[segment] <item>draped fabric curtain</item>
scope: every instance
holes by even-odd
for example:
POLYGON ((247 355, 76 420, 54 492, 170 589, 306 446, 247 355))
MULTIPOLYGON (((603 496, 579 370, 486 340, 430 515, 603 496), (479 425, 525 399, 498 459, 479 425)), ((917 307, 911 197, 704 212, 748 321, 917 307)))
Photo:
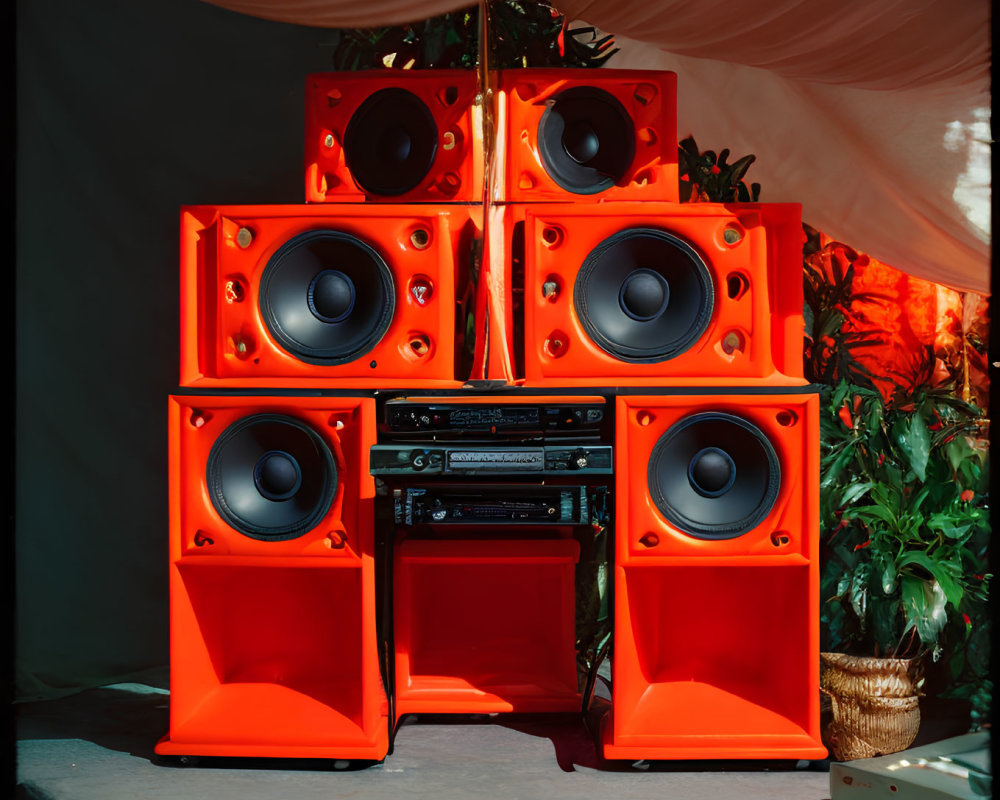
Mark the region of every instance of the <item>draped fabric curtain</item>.
MULTIPOLYGON (((702 149, 730 148, 735 158, 753 152, 757 157, 748 178, 762 184, 762 202, 801 202, 805 221, 877 259, 909 273, 965 291, 990 292, 990 6, 987 0, 879 0, 844 0, 836 4, 802 0, 556 0, 565 15, 615 34, 621 51, 607 63, 613 68, 670 69, 678 73, 678 135, 693 135, 702 149)), ((372 0, 362 4, 345 0, 208 0, 218 6, 269 19, 309 26, 351 28, 398 24, 469 6, 464 0, 372 0)))

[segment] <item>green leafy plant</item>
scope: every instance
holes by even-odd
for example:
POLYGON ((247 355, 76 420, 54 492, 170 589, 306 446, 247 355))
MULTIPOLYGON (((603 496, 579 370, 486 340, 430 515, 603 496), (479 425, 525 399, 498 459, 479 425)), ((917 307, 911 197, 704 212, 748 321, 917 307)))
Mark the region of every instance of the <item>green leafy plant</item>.
MULTIPOLYGON (((330 31, 333 66, 338 71, 390 68, 397 69, 474 69, 478 66, 481 26, 481 6, 470 7, 406 25, 365 29, 334 30, 330 31)), ((570 27, 567 18, 549 3, 529 0, 494 0, 488 5, 489 65, 493 69, 564 67, 600 67, 616 53, 613 36, 600 34, 591 26, 570 27)))
POLYGON ((854 331, 844 324, 851 313, 849 306, 856 301, 890 302, 890 298, 873 293, 859 294, 853 291, 855 268, 859 255, 855 250, 835 241, 820 247, 818 232, 806 226, 807 242, 804 252, 804 310, 806 333, 805 361, 806 377, 813 382, 833 386, 840 380, 874 391, 875 387, 871 371, 854 356, 861 348, 881 344, 888 332, 867 330, 854 331))
POLYGON ((856 309, 894 302, 892 297, 875 292, 860 293, 854 290, 855 270, 868 258, 840 242, 821 243, 818 232, 805 225, 804 274, 806 337, 806 378, 821 385, 821 645, 824 650, 883 657, 930 658, 943 685, 931 688, 940 696, 970 701, 972 728, 989 718, 991 700, 988 548, 990 535, 988 503, 988 421, 979 407, 960 398, 954 377, 963 371, 950 368, 951 382, 932 385, 933 351, 912 352, 908 363, 884 375, 874 375, 859 356, 890 341, 891 332, 873 327, 856 309))
POLYGON ((689 136, 680 142, 678 147, 681 202, 757 202, 761 188, 759 183, 753 183, 748 186, 743 179, 752 163, 757 159, 754 155, 746 155, 729 165, 728 160, 730 152, 727 148, 717 154, 710 150, 700 152, 694 138, 689 136))
POLYGON ((587 26, 569 27, 568 19, 549 3, 520 0, 502 0, 489 4, 490 64, 492 68, 507 69, 522 67, 600 67, 617 52, 613 35, 600 35, 595 28, 587 26))
POLYGON ((973 702, 973 722, 981 721, 989 712, 989 636, 987 552, 989 536, 986 422, 980 409, 961 400, 948 388, 918 391, 906 405, 887 404, 880 392, 842 380, 822 392, 821 528, 825 552, 821 580, 823 649, 855 654, 905 658, 930 655, 934 662, 946 657, 950 674, 949 696, 966 698, 973 702))

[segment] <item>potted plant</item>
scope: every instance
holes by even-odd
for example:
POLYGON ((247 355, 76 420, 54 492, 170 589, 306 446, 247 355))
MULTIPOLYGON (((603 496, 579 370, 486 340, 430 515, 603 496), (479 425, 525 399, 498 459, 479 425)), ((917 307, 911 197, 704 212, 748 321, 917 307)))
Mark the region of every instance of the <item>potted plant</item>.
POLYGON ((835 759, 846 760, 906 749, 917 734, 925 669, 943 661, 949 674, 947 691, 972 701, 973 725, 989 711, 986 547, 988 541, 986 420, 979 408, 957 396, 952 382, 932 387, 933 362, 899 375, 874 375, 855 354, 885 338, 859 322, 853 304, 880 301, 879 296, 852 294, 854 266, 860 255, 835 243, 806 253, 807 325, 810 331, 807 361, 813 381, 825 384, 822 394, 821 521, 822 687, 834 716, 826 735, 835 759))
POLYGON ((905 749, 916 735, 919 716, 917 702, 925 660, 937 661, 948 651, 955 680, 963 680, 974 619, 983 626, 989 575, 984 574, 989 515, 981 505, 986 487, 984 442, 980 432, 981 412, 945 390, 922 391, 902 406, 887 404, 880 393, 844 382, 825 392, 822 420, 821 525, 825 551, 821 588, 826 648, 841 651, 836 655, 825 653, 823 683, 834 710, 831 743, 836 758, 856 758, 905 749))

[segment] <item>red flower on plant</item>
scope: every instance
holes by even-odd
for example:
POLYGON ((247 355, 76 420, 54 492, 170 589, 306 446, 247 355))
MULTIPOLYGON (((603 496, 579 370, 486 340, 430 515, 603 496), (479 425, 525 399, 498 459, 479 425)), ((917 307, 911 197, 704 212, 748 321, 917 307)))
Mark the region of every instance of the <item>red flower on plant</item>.
POLYGON ((719 174, 721 173, 721 169, 715 164, 713 164, 710 169, 711 174, 719 174))
POLYGON ((855 552, 861 549, 867 548, 871 543, 870 539, 862 543, 855 546, 854 549, 855 552))
POLYGON ((974 497, 974 491, 970 489, 965 489, 961 494, 959 499, 963 502, 967 502, 971 501, 974 497))
POLYGON ((964 613, 963 614, 963 620, 967 628, 971 628, 971 620, 968 614, 964 613))
POLYGON ((852 416, 846 399, 844 403, 839 411, 838 415, 843 424, 849 429, 853 429, 854 426, 852 416))

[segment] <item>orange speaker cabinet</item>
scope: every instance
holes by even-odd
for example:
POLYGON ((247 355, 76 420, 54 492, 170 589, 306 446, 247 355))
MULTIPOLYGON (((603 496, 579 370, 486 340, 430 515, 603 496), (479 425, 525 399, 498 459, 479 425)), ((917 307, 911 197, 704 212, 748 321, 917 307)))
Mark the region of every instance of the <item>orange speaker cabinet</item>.
POLYGON ((505 210, 510 252, 497 256, 494 230, 488 234, 492 259, 507 264, 506 308, 495 311, 494 329, 502 328, 513 360, 514 379, 528 386, 803 386, 802 252, 803 235, 798 204, 624 204, 511 206, 505 210))
POLYGON ((375 491, 367 456, 375 437, 375 411, 372 399, 174 396, 169 404, 171 676, 170 730, 155 748, 163 755, 382 759, 388 750, 389 710, 379 665, 375 613, 372 504, 375 491))
POLYGON ((518 539, 427 540, 407 539, 397 545, 394 573, 395 706, 397 718, 409 713, 557 712, 581 710, 575 651, 575 599, 574 569, 579 557, 579 543, 568 539, 540 540, 518 539))
POLYGON ((676 107, 676 74, 666 71, 566 69, 527 69, 500 71, 496 108, 497 120, 496 148, 499 176, 493 199, 500 202, 580 201, 679 201, 676 107))
POLYGON ((473 70, 380 70, 376 71, 313 74, 306 79, 305 164, 307 202, 356 202, 361 200, 399 202, 483 202, 482 114, 477 102, 477 73, 473 70))
POLYGON ((465 333, 475 294, 471 279, 479 213, 471 206, 338 205, 185 207, 181 215, 181 386, 205 388, 287 388, 454 387, 462 384, 472 367, 462 365, 472 345, 465 333))
POLYGON ((815 394, 622 396, 617 399, 616 491, 615 644, 612 671, 612 710, 602 723, 603 752, 609 759, 818 759, 826 756, 820 737, 818 678, 818 400, 815 394))

